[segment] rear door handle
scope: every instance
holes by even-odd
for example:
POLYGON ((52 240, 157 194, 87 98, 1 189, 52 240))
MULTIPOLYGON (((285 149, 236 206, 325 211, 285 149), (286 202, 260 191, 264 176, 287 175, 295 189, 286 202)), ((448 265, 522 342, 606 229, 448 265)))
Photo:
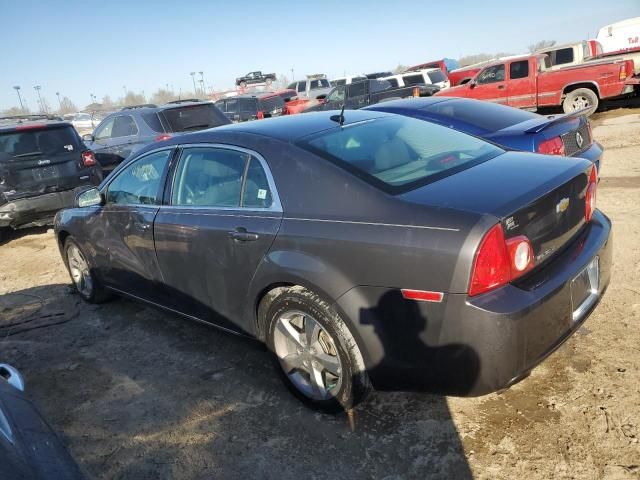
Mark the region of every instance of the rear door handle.
POLYGON ((503 89, 506 87, 503 85, 499 85, 497 88, 502 90, 503 89))
POLYGON ((238 227, 232 231, 228 232, 228 236, 234 240, 245 242, 250 241, 255 241, 259 239, 259 235, 252 232, 248 232, 244 227, 238 227))

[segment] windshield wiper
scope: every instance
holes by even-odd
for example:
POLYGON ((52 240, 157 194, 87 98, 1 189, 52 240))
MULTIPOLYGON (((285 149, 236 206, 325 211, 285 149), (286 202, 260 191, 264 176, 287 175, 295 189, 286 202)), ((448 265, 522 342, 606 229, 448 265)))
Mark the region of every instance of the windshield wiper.
POLYGON ((39 151, 34 151, 36 152, 22 153, 24 154, 14 155, 14 158, 26 157, 28 156, 39 155, 43 153, 39 151))

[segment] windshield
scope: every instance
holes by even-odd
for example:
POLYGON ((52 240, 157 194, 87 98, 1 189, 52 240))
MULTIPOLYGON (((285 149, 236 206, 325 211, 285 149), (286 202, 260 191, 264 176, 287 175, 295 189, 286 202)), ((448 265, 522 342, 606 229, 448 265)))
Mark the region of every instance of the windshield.
POLYGON ((178 132, 191 131, 216 127, 222 125, 228 124, 230 120, 213 104, 206 103, 204 104, 186 106, 168 109, 163 111, 164 116, 167 121, 169 127, 168 132, 178 132))
POLYGON ((78 138, 72 127, 66 126, 59 127, 51 127, 36 129, 30 129, 15 131, 8 133, 0 133, 0 158, 7 155, 16 158, 25 158, 37 155, 56 156, 79 150, 78 138))
POLYGON ((474 137, 431 123, 407 117, 392 116, 370 120, 315 134, 300 141, 299 145, 335 163, 376 186, 390 193, 403 193, 504 153, 502 149, 474 137))

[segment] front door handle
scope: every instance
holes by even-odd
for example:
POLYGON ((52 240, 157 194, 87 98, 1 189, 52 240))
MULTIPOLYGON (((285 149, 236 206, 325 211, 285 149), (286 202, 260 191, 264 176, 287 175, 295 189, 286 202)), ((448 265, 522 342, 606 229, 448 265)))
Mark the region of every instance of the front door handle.
POLYGON ((150 229, 151 228, 151 224, 147 223, 136 222, 134 225, 141 230, 145 231, 150 229))
POLYGON ((503 85, 499 85, 497 88, 502 90, 503 89, 506 87, 503 85))
POLYGON ((239 241, 245 242, 250 241, 255 241, 259 239, 259 235, 252 232, 248 232, 244 227, 238 227, 232 231, 228 232, 228 236, 234 240, 239 241))

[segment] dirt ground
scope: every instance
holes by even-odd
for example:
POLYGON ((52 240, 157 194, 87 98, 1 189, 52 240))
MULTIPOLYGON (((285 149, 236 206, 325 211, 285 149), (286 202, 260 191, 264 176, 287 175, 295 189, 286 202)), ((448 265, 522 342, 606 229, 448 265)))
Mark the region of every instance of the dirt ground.
POLYGON ((355 411, 353 432, 345 415, 332 416, 315 413, 300 405, 281 384, 266 352, 256 344, 123 299, 98 306, 85 305, 70 289, 51 230, 22 231, 0 249, 0 359, 18 367, 26 377, 28 393, 89 474, 97 478, 157 479, 172 478, 382 478, 389 479, 412 478, 547 479, 551 478, 608 479, 640 478, 640 120, 640 110, 614 110, 594 115, 595 137, 606 147, 597 206, 614 220, 614 275, 607 294, 583 328, 525 380, 507 391, 478 398, 447 398, 415 393, 377 393, 355 411))

